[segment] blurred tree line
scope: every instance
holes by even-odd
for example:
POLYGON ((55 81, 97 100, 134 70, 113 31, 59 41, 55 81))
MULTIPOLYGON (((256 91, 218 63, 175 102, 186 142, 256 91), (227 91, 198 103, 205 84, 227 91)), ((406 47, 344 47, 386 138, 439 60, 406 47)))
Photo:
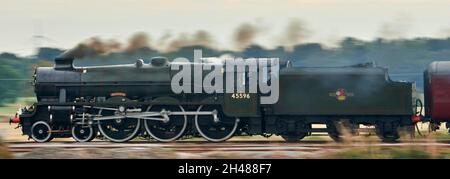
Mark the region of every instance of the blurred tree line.
POLYGON ((0 56, 0 106, 9 103, 15 102, 16 98, 20 96, 33 96, 33 89, 31 85, 32 77, 34 72, 34 68, 38 66, 51 66, 53 65, 50 59, 41 59, 26 57, 28 58, 19 57, 14 54, 10 53, 2 53, 0 56))
MULTIPOLYGON (((318 67, 325 66, 344 66, 372 62, 379 66, 385 67, 389 68, 391 78, 395 80, 415 81, 420 92, 422 87, 422 72, 430 62, 440 60, 450 60, 450 38, 440 39, 426 38, 404 39, 393 40, 377 39, 370 41, 365 41, 349 37, 341 40, 337 47, 331 48, 324 47, 322 44, 314 43, 299 44, 288 50, 283 47, 278 47, 271 49, 267 49, 256 44, 250 45, 241 51, 220 50, 198 45, 186 46, 170 52, 163 52, 147 47, 138 48, 131 51, 122 51, 101 55, 93 53, 94 49, 86 49, 90 55, 87 55, 82 58, 75 61, 76 66, 106 65, 113 64, 133 63, 138 59, 143 59, 148 62, 151 57, 158 56, 163 56, 173 59, 177 57, 185 57, 192 60, 194 49, 202 49, 204 57, 216 57, 224 55, 228 55, 247 58, 250 57, 276 57, 282 60, 289 60, 293 62, 294 66, 318 67)), ((63 51, 62 49, 52 48, 40 48, 35 56, 31 57, 17 57, 15 54, 7 53, 0 54, 0 79, 5 79, 0 82, 0 105, 13 101, 18 96, 33 96, 32 86, 30 85, 31 77, 36 66, 53 66, 53 59, 63 51), (30 79, 28 80, 7 80, 9 79, 30 79)))

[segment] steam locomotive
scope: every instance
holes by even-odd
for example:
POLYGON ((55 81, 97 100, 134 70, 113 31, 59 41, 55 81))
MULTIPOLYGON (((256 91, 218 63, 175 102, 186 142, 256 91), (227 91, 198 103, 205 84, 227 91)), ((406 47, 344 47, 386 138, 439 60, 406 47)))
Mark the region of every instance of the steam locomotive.
MULTIPOLYGON (((72 57, 62 56, 55 59, 55 67, 40 67, 36 69, 33 82, 37 100, 34 105, 21 109, 12 122, 20 124, 23 133, 37 142, 48 142, 55 138, 70 137, 79 142, 87 142, 99 137, 114 142, 126 142, 138 136, 146 136, 161 142, 169 142, 191 136, 200 136, 212 142, 221 142, 238 135, 260 135, 264 136, 279 135, 289 142, 295 142, 316 132, 327 133, 334 140, 341 141, 346 131, 355 134, 362 130, 360 126, 373 126, 376 134, 384 141, 395 141, 404 133, 414 135, 415 124, 421 120, 422 103, 416 96, 415 83, 390 80, 387 69, 370 65, 361 65, 341 67, 314 68, 310 67, 293 67, 289 62, 281 64, 279 72, 279 100, 274 104, 261 104, 259 98, 261 92, 244 94, 226 93, 189 93, 175 94, 171 88, 171 80, 177 72, 170 69, 172 62, 162 57, 156 57, 147 62, 140 60, 133 64, 81 67, 74 67, 72 57)), ((435 62, 425 73, 426 118, 435 125, 450 119, 450 113, 446 110, 450 102, 450 94, 442 90, 450 88, 450 62, 435 62)), ((205 65, 205 63, 191 63, 192 66, 205 65)), ((223 69, 222 74, 230 73, 223 69)), ((250 71, 245 71, 246 76, 250 71)))

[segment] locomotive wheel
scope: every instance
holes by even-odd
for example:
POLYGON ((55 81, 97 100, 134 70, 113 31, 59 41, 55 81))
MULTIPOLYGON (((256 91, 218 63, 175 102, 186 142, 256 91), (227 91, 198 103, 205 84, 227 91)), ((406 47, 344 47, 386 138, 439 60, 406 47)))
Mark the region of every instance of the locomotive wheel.
POLYGON ((73 139, 78 142, 89 142, 93 140, 97 135, 97 130, 90 126, 78 124, 74 124, 71 131, 73 139))
POLYGON ((53 138, 51 131, 51 127, 50 126, 47 122, 43 121, 39 121, 35 123, 34 123, 31 128, 32 135, 30 136, 37 142, 48 142, 52 140, 53 138))
MULTIPOLYGON (((121 119, 99 120, 98 128, 101 134, 108 139, 113 142, 125 142, 131 140, 137 136, 140 130, 140 123, 141 123, 140 119, 132 118, 121 118, 121 119)), ((116 111, 115 110, 101 109, 99 111, 99 115, 104 116, 110 116, 114 115, 116 111)))
POLYGON ((214 115, 195 115, 195 125, 197 130, 201 136, 210 141, 215 142, 219 142, 227 140, 233 136, 238 126, 239 118, 234 118, 225 116, 219 109, 221 109, 217 107, 211 106, 203 106, 203 105, 198 108, 197 112, 206 111, 212 111, 216 112, 217 118, 214 117, 214 115))
MULTIPOLYGON (((168 121, 146 120, 144 120, 144 124, 147 132, 150 136, 159 141, 164 142, 170 142, 179 139, 185 132, 187 125, 188 121, 186 115, 170 115, 168 121)), ((147 108, 147 111, 156 112, 166 111, 173 112, 184 112, 184 108, 181 106, 151 106, 147 108)))

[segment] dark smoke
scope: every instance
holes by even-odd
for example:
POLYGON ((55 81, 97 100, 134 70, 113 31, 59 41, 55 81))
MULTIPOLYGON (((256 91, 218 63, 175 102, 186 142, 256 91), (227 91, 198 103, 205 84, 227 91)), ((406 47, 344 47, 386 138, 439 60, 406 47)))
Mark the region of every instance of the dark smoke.
POLYGON ((248 23, 244 23, 239 26, 238 26, 233 35, 234 44, 237 50, 242 50, 244 49, 253 43, 255 38, 256 38, 260 31, 260 29, 256 26, 252 24, 248 23))
POLYGON ((159 48, 159 50, 164 51, 167 46, 167 45, 169 42, 169 41, 172 37, 172 33, 170 31, 166 31, 157 41, 156 43, 159 48))
MULTIPOLYGON (((176 38, 168 42, 167 46, 165 50, 165 51, 169 52, 178 50, 180 48, 188 46, 192 46, 197 45, 207 47, 213 47, 214 40, 213 39, 209 32, 202 30, 196 32, 192 35, 189 35, 185 33, 181 34, 176 38)), ((167 35, 163 36, 165 39, 164 43, 172 36, 170 35, 167 35)))
POLYGON ((144 32, 140 32, 135 34, 129 39, 127 48, 126 49, 127 52, 133 52, 139 49, 144 48, 149 48, 151 47, 150 42, 151 41, 149 36, 145 33, 144 32))
POLYGON ((104 40, 98 37, 93 37, 79 44, 74 48, 65 53, 64 56, 68 57, 81 58, 91 56, 95 56, 108 54, 113 52, 117 52, 121 51, 122 47, 122 45, 118 42, 117 41, 112 39, 108 40, 104 40))
POLYGON ((148 35, 142 31, 131 36, 125 48, 123 44, 113 39, 105 40, 98 37, 93 37, 88 39, 83 42, 79 43, 75 48, 69 50, 69 51, 65 52, 63 56, 68 57, 81 58, 88 57, 92 57, 100 55, 106 55, 111 53, 122 52, 133 52, 142 48, 149 48, 151 47, 150 43, 150 39, 148 35))
POLYGON ((284 33, 280 40, 282 46, 284 46, 286 50, 291 51, 292 51, 294 46, 303 42, 304 42, 304 40, 310 36, 311 32, 306 26, 304 22, 302 20, 298 19, 292 19, 287 26, 284 33))
MULTIPOLYGON (((150 36, 143 32, 140 32, 133 35, 129 38, 128 43, 125 48, 121 43, 114 40, 104 40, 98 37, 93 37, 85 41, 80 43, 74 48, 66 52, 63 56, 70 57, 78 58, 91 57, 101 55, 106 55, 110 53, 117 52, 123 52, 132 53, 140 49, 145 48, 152 48, 150 36)), ((158 39, 156 43, 159 48, 158 49, 162 51, 170 52, 178 50, 180 48, 188 46, 202 46, 207 47, 214 48, 214 41, 212 36, 208 31, 200 30, 192 34, 183 33, 174 38, 170 32, 166 32, 162 37, 158 39)))
POLYGON ((212 35, 208 32, 203 30, 198 30, 194 35, 193 39, 194 39, 193 43, 197 44, 195 45, 200 45, 208 47, 212 47, 214 42, 212 35))

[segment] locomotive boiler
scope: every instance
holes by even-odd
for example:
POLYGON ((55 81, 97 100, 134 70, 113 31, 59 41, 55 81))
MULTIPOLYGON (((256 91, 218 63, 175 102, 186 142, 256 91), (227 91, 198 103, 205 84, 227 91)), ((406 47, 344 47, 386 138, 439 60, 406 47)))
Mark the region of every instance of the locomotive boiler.
MULTIPOLYGON (((21 110, 15 121, 21 124, 23 134, 39 142, 47 142, 56 137, 71 137, 80 142, 88 142, 99 136, 112 142, 125 142, 133 139, 137 136, 146 136, 161 142, 168 142, 191 136, 201 136, 209 141, 218 142, 226 140, 236 135, 280 135, 287 141, 297 141, 316 132, 324 132, 337 141, 342 140, 342 135, 346 131, 356 134, 361 125, 374 126, 376 134, 384 141, 394 141, 400 137, 399 129, 414 134, 414 124, 418 121, 415 107, 415 83, 391 81, 387 69, 369 65, 323 68, 292 67, 290 63, 282 64, 277 77, 279 81, 279 100, 274 104, 261 104, 259 98, 262 94, 258 91, 257 93, 190 93, 175 94, 171 88, 171 80, 178 71, 171 70, 172 61, 162 57, 152 58, 149 63, 139 60, 132 64, 84 67, 74 67, 72 57, 63 56, 55 59, 55 67, 40 67, 36 69, 33 83, 38 103, 21 110), (316 128, 314 124, 325 124, 326 128, 316 128)), ((244 71, 243 84, 247 88, 249 71, 244 71)), ((205 63, 191 63, 192 66, 205 65, 205 63)), ((236 73, 225 70, 221 73, 236 73)), ((271 73, 266 70, 257 69, 262 72, 271 73)), ((227 75, 222 75, 225 82, 227 75)), ((240 75, 234 75, 237 79, 240 75)))

